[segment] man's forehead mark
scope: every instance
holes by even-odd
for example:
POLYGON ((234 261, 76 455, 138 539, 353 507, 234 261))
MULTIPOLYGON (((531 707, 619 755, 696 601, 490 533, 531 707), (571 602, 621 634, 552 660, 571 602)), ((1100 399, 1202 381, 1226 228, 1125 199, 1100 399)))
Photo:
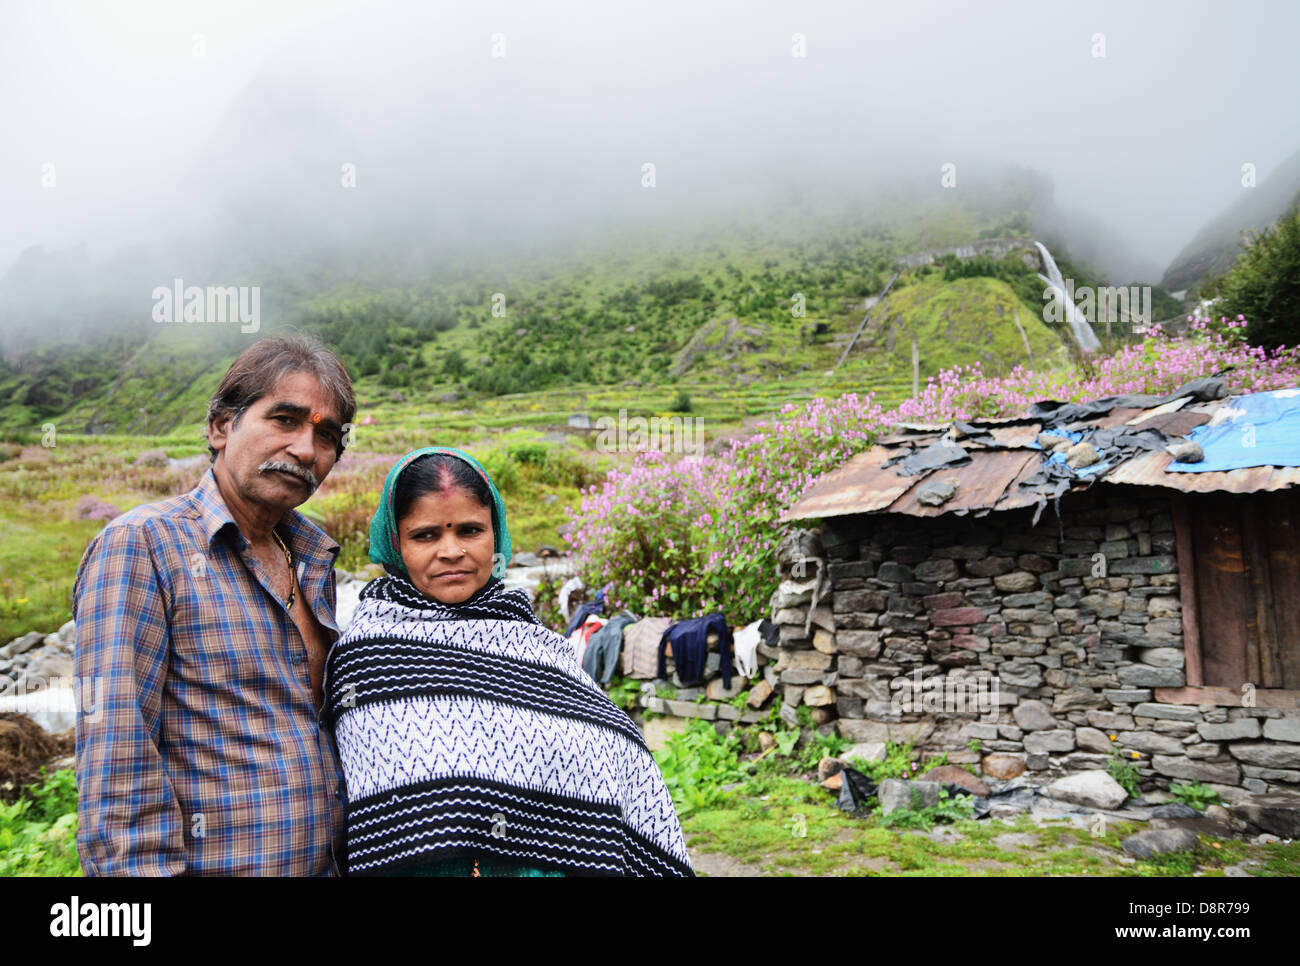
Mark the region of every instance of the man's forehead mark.
POLYGON ((340 432, 342 427, 338 422, 325 416, 320 412, 311 410, 310 407, 300 405, 285 401, 280 401, 273 404, 268 410, 268 415, 283 414, 290 414, 309 419, 314 424, 323 426, 340 432))

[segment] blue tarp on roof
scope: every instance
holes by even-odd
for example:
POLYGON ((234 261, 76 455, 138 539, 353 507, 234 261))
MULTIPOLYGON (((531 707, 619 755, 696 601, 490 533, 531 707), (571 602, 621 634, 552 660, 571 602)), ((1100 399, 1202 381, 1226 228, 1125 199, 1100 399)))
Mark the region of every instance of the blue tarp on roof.
POLYGON ((1171 462, 1166 470, 1176 472, 1200 472, 1223 471, 1263 466, 1300 467, 1300 389, 1285 389, 1235 397, 1222 401, 1211 423, 1197 427, 1186 437, 1202 446, 1204 461, 1195 463, 1171 462))

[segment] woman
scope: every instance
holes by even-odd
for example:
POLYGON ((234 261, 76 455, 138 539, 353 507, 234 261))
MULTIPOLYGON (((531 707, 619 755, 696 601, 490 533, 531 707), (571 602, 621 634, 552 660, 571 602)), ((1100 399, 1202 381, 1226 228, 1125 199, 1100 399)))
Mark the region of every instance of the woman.
POLYGON ((581 670, 566 639, 539 623, 523 590, 505 590, 501 577, 512 552, 504 505, 483 468, 463 451, 429 446, 406 455, 389 471, 370 532, 370 557, 390 574, 367 585, 354 619, 327 658, 326 701, 347 786, 347 874, 394 875, 693 875, 672 800, 637 728, 581 670))

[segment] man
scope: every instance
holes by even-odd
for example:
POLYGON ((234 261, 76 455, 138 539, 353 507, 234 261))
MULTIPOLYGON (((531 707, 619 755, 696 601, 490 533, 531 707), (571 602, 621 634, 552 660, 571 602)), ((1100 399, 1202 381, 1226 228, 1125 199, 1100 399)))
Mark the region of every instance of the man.
POLYGON ((103 696, 94 714, 79 715, 76 738, 79 855, 86 875, 321 875, 333 872, 332 839, 342 828, 341 778, 331 737, 319 727, 323 667, 329 645, 337 638, 333 565, 340 547, 293 508, 307 500, 341 456, 356 408, 351 382, 336 356, 315 340, 295 337, 260 340, 236 358, 209 404, 207 437, 213 465, 196 488, 183 496, 141 506, 111 522, 89 545, 74 583, 77 675, 84 681, 103 680, 103 696))

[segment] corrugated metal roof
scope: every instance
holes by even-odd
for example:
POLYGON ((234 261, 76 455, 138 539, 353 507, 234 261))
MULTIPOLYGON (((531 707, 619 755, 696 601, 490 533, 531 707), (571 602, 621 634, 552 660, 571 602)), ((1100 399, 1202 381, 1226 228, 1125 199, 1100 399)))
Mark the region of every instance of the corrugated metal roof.
MULTIPOLYGON (((882 465, 948 434, 952 424, 914 423, 896 426, 893 434, 815 482, 784 516, 785 520, 829 517, 863 513, 888 512, 927 517, 949 514, 985 513, 1032 506, 1044 498, 1040 490, 1019 485, 1039 471, 1044 453, 1034 445, 1042 423, 1026 416, 988 420, 970 420, 966 423, 1002 445, 991 449, 970 438, 958 440, 972 458, 969 463, 942 466, 917 476, 899 476, 898 465, 882 465), (954 483, 955 495, 939 507, 922 504, 917 497, 925 482, 934 480, 954 483)), ((1274 490, 1300 485, 1300 467, 1259 467, 1220 472, 1180 473, 1165 472, 1173 457, 1164 450, 1140 453, 1097 478, 1102 483, 1154 486, 1188 492, 1223 491, 1241 493, 1274 490)), ((1170 437, 1184 436, 1196 426, 1212 420, 1224 400, 1188 405, 1184 399, 1150 409, 1118 408, 1096 418, 1070 425, 1094 429, 1129 427, 1136 431, 1154 429, 1170 437)))
POLYGON ((1300 467, 1254 467, 1228 471, 1188 473, 1164 471, 1173 458, 1168 452, 1161 451, 1143 454, 1127 461, 1103 477, 1103 482, 1122 484, 1158 486, 1188 492, 1204 492, 1223 491, 1237 493, 1247 493, 1283 489, 1300 484, 1300 467))
POLYGON ((1031 450, 981 450, 970 463, 937 469, 918 480, 912 477, 914 485, 890 505, 889 511, 917 516, 938 516, 947 513, 963 513, 994 508, 1012 483, 1031 460, 1038 463, 1038 452, 1031 450), (927 506, 918 501, 918 492, 925 482, 931 480, 949 482, 955 484, 956 492, 952 499, 939 506, 927 506))

